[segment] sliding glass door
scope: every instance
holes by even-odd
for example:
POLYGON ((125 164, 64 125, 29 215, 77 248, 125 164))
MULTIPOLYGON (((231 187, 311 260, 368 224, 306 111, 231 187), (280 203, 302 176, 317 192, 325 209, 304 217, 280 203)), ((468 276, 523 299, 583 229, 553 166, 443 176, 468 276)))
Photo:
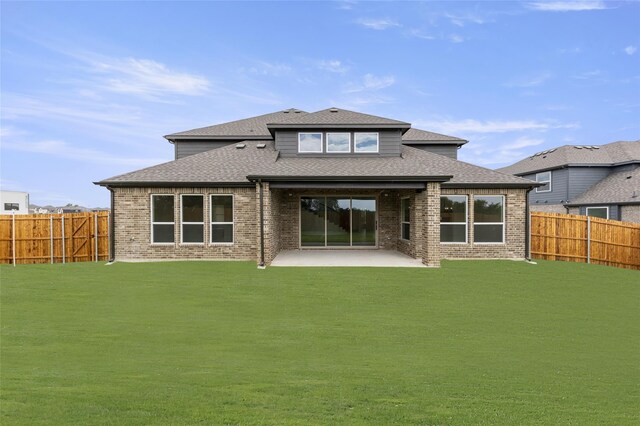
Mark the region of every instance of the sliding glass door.
POLYGON ((302 197, 300 208, 300 241, 302 247, 369 247, 376 246, 376 199, 372 197, 302 197))

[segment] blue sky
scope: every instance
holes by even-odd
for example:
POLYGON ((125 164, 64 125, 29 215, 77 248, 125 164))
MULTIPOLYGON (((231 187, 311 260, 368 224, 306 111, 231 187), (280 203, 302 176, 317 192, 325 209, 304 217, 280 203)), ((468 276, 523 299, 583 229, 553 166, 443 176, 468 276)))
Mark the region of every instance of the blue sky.
POLYGON ((467 138, 470 142, 460 151, 460 159, 494 169, 536 152, 565 144, 595 145, 640 137, 640 3, 587 1, 375 3, 371 2, 260 2, 256 3, 184 2, 1 2, 1 188, 30 191, 32 203, 108 206, 108 191, 91 182, 172 159, 173 147, 161 137, 165 134, 293 107, 309 111, 335 106, 407 121, 419 128, 467 138))

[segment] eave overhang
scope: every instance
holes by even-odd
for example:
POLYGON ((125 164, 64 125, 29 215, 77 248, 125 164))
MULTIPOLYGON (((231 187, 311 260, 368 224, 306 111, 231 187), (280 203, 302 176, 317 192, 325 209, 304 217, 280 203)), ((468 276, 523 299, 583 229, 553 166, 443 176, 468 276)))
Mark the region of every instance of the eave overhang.
POLYGON ((165 182, 133 181, 122 182, 116 181, 100 181, 98 182, 92 182, 96 185, 107 187, 170 187, 172 188, 183 187, 211 188, 218 187, 234 188, 241 187, 239 188, 246 187, 253 188, 255 185, 251 182, 174 182, 165 182))

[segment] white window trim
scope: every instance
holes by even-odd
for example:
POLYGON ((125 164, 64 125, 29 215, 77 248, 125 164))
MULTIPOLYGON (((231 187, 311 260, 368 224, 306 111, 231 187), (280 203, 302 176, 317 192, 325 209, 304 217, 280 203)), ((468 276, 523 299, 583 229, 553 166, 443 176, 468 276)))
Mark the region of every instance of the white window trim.
MULTIPOLYGON (((475 242, 475 229, 474 232, 474 245, 502 245, 506 244, 506 200, 504 195, 481 194, 481 197, 485 196, 490 197, 496 197, 498 196, 502 198, 502 222, 475 222, 475 210, 474 213, 474 227, 477 225, 481 226, 484 225, 502 225, 502 242, 475 242)), ((475 204, 475 197, 474 202, 475 204)))
POLYGON ((551 192, 552 190, 552 171, 544 171, 546 172, 542 172, 536 173, 536 182, 539 183, 547 183, 548 181, 549 186, 549 190, 540 190, 540 187, 536 187, 536 193, 542 193, 551 192), (546 173, 550 174, 549 175, 549 179, 547 180, 538 180, 538 176, 546 173))
POLYGON ((352 149, 351 148, 351 132, 327 132, 326 135, 326 139, 325 152, 328 153, 346 154, 351 153, 352 149), (348 135, 348 150, 346 151, 331 151, 329 148, 329 136, 332 135, 341 135, 344 134, 348 135))
POLYGON ((355 132, 354 135, 354 153, 359 153, 370 154, 379 153, 380 143, 379 137, 379 133, 377 132, 355 132), (357 139, 358 135, 362 135, 363 134, 375 134, 377 139, 376 151, 362 151, 357 149, 357 139))
POLYGON ((210 194, 210 209, 209 213, 210 225, 209 223, 210 233, 209 244, 217 246, 230 246, 235 244, 235 239, 236 235, 235 230, 235 200, 233 194, 210 194), (232 222, 212 222, 213 206, 213 197, 231 197, 232 205, 232 222), (232 225, 232 242, 213 242, 213 225, 228 225, 232 225))
POLYGON ((201 246, 205 244, 205 222, 206 214, 205 209, 204 194, 181 194, 180 197, 180 244, 183 245, 201 246), (183 222, 183 198, 186 196, 198 196, 202 198, 203 214, 203 222, 183 222), (184 232, 183 225, 202 225, 203 229, 203 242, 183 242, 184 232))
POLYGON ((150 238, 150 245, 159 246, 170 246, 175 245, 175 194, 150 194, 150 238), (169 196, 173 197, 174 205, 174 222, 153 222, 154 196, 169 196), (154 242, 154 225, 174 225, 174 242, 170 242, 160 243, 154 242))
MULTIPOLYGON (((466 222, 444 222, 440 221, 440 225, 465 225, 465 230, 464 234, 465 238, 464 242, 444 242, 440 241, 440 244, 451 245, 455 245, 468 244, 468 230, 469 216, 468 212, 469 200, 469 195, 451 194, 440 195, 440 198, 446 197, 457 196, 463 196, 465 199, 465 214, 466 222)), ((440 220, 442 215, 440 211, 439 212, 440 220)))
MULTIPOLYGON (((610 211, 608 206, 592 206, 590 207, 586 207, 585 214, 587 216, 589 216, 589 209, 602 209, 602 208, 606 209, 607 215, 606 219, 609 219, 610 217, 610 211)), ((595 216, 590 216, 593 217, 595 216)))
MULTIPOLYGON (((404 212, 402 203, 405 199, 406 200, 410 202, 410 197, 403 197, 401 198, 400 207, 400 239, 403 241, 410 242, 411 240, 411 223, 410 221, 411 217, 409 217, 409 221, 407 222, 403 220, 404 212), (408 239, 403 238, 403 225, 405 224, 409 224, 409 232, 410 238, 408 239)), ((409 204, 409 212, 411 212, 411 204, 409 204)))
POLYGON ((321 132, 299 132, 298 135, 298 152, 301 153, 323 153, 324 141, 324 134, 321 132), (320 136, 320 150, 318 151, 303 151, 301 148, 301 135, 303 135, 304 134, 319 134, 320 136))

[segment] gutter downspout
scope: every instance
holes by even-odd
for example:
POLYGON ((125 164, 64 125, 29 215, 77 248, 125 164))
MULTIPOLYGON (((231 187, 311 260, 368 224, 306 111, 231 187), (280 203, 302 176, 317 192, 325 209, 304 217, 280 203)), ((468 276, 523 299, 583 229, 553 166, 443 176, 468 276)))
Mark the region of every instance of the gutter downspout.
POLYGON ((111 204, 109 222, 109 256, 108 263, 113 263, 115 260, 115 197, 113 188, 107 186, 107 188, 110 192, 111 204))
POLYGON ((533 187, 527 189, 525 196, 525 210, 526 214, 525 227, 525 261, 531 261, 530 248, 530 223, 531 215, 530 211, 529 194, 533 189, 533 187))
POLYGON ((264 269, 265 267, 265 261, 264 238, 264 199, 262 179, 258 179, 259 189, 259 198, 260 210, 259 214, 260 218, 260 262, 257 268, 264 269))

